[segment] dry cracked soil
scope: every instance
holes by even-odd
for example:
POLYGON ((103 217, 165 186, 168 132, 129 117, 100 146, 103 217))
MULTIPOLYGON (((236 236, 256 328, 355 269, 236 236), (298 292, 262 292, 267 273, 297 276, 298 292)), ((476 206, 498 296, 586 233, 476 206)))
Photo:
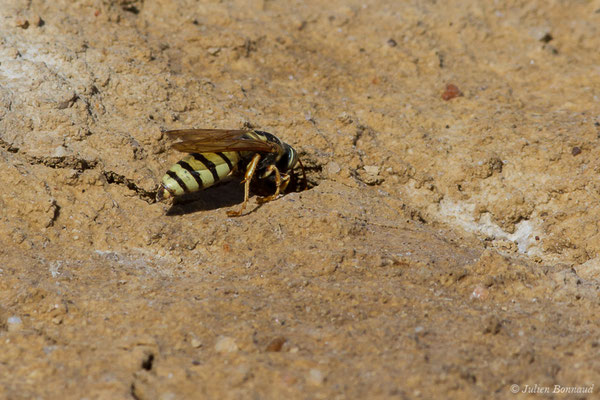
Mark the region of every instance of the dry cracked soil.
POLYGON ((129 0, 0 0, 0 399, 442 399, 597 398, 600 391, 600 330, 598 313, 600 282, 600 157, 600 0, 435 1, 129 0), (297 186, 273 202, 257 204, 256 187, 244 216, 230 219, 225 211, 238 208, 244 195, 238 181, 225 184, 173 205, 154 200, 161 177, 182 155, 173 150, 165 129, 196 128, 255 128, 273 133, 298 150, 306 168, 309 187, 297 186))

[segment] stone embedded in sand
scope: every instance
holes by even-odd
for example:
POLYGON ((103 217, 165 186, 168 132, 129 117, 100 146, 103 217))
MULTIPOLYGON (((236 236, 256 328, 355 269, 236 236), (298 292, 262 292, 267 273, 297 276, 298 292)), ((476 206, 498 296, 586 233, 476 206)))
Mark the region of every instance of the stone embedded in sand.
POLYGON ((376 185, 380 184, 384 181, 380 174, 381 169, 379 166, 371 165, 367 165, 362 168, 363 172, 359 170, 359 174, 363 182, 369 185, 376 185))
POLYGON ((447 84, 444 92, 441 96, 443 100, 447 101, 457 97, 463 96, 463 94, 457 86, 453 84, 447 84))
POLYGON ((67 150, 64 146, 60 145, 55 148, 53 155, 53 157, 63 157, 67 155, 67 150))
POLYGON ((339 164, 333 161, 331 162, 329 162, 325 167, 325 168, 327 175, 331 176, 337 174, 341 171, 341 168, 339 164))
POLYGON ((32 22, 33 26, 40 27, 44 25, 45 23, 41 16, 37 15, 33 17, 32 22))
POLYGON ((486 300, 489 295, 489 291, 484 286, 478 285, 473 290, 470 297, 471 299, 480 300, 486 300))
POLYGON ((276 338, 275 338, 267 345, 266 350, 268 352, 278 352, 280 351, 287 340, 285 337, 278 337, 276 338))
POLYGON ((220 353, 229 353, 238 351, 239 349, 234 338, 224 336, 220 336, 217 340, 216 344, 215 345, 215 350, 220 353))
POLYGON ((12 316, 7 319, 7 330, 10 332, 15 332, 21 330, 23 326, 23 323, 20 317, 16 316, 12 316))
POLYGON ((313 385, 318 386, 322 385, 324 381, 324 377, 322 372, 320 370, 316 369, 311 369, 308 374, 307 379, 308 383, 313 385))
POLYGON ((15 22, 15 25, 23 29, 27 29, 29 26, 29 22, 27 19, 21 18, 17 18, 15 22))
POLYGON ((365 166, 363 167, 367 174, 372 176, 376 176, 379 174, 380 170, 381 169, 377 166, 365 166))

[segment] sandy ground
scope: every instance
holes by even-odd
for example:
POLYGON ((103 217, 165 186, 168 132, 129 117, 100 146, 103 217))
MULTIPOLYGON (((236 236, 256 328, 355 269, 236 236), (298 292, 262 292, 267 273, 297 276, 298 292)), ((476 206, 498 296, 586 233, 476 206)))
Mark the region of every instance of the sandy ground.
POLYGON ((418 399, 597 398, 600 391, 599 291, 600 287, 600 198, 598 145, 600 132, 600 1, 326 1, 58 0, 54 2, 3 0, 0 9, 0 382, 0 399, 182 399, 379 398, 418 399), (153 199, 162 174, 180 158, 161 131, 180 128, 239 128, 245 126, 270 131, 299 150, 307 169, 310 187, 260 206, 252 196, 247 216, 228 219, 225 211, 239 207, 242 187, 235 182, 205 191, 199 199, 170 207, 153 199), (552 394, 555 388, 588 392, 552 394))

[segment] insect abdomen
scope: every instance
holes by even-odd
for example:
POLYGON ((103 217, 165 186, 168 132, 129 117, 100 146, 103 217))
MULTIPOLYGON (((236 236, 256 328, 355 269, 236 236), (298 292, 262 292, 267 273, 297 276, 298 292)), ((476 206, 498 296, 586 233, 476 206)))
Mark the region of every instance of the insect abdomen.
POLYGON ((171 196, 179 196, 185 193, 194 192, 209 187, 230 176, 237 166, 240 161, 240 155, 236 152, 223 152, 221 153, 193 153, 188 155, 170 168, 164 176, 162 180, 162 184, 164 189, 169 192, 171 196))

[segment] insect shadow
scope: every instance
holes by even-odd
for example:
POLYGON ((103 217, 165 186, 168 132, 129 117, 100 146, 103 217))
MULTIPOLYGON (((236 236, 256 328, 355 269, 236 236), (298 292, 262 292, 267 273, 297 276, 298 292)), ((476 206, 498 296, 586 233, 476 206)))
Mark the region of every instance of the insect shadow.
POLYGON ((171 207, 165 215, 169 216, 184 215, 196 212, 230 207, 242 203, 244 199, 244 194, 243 187, 240 183, 240 180, 233 180, 201 191, 182 196, 176 199, 175 203, 171 207))
MULTIPOLYGON (((240 178, 218 184, 215 186, 198 192, 192 193, 178 197, 175 202, 166 213, 167 216, 179 216, 202 211, 206 211, 230 207, 240 204, 244 201, 244 189, 240 178)), ((252 194, 266 195, 267 192, 264 186, 260 186, 251 191, 252 194)), ((247 210, 244 214, 249 214, 254 212, 264 205, 258 203, 254 208, 247 210)))

